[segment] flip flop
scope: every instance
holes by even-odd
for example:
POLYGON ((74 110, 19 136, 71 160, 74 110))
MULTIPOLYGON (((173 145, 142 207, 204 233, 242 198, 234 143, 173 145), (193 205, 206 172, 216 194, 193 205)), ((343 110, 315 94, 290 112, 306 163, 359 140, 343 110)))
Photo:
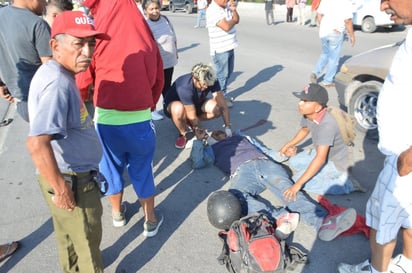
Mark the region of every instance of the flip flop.
POLYGON ((20 244, 18 243, 20 242, 16 241, 14 242, 13 242, 3 245, 0 246, 0 262, 1 262, 10 256, 18 249, 20 244))

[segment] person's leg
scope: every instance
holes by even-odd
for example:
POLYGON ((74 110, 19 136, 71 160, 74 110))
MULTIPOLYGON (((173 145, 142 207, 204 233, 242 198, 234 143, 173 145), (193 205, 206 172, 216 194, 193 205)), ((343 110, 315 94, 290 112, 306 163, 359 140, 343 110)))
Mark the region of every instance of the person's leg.
POLYGON ((230 84, 229 83, 230 78, 233 73, 234 69, 235 58, 234 49, 228 51, 228 72, 226 82, 226 84, 230 84))
POLYGON ((274 13, 273 9, 271 9, 270 12, 271 24, 275 24, 274 13))
POLYGON ((402 229, 402 233, 403 245, 403 255, 410 260, 412 260, 412 228, 407 228, 409 229, 402 229))
POLYGON ((256 212, 265 212, 271 214, 274 219, 277 213, 273 213, 273 207, 269 204, 258 197, 259 194, 266 190, 266 186, 259 182, 260 179, 256 168, 256 161, 254 160, 243 164, 239 167, 235 174, 231 177, 229 191, 236 195, 240 201, 242 205, 242 211, 243 215, 245 215, 256 212))
POLYGON ((222 53, 216 53, 213 57, 213 61, 215 65, 217 79, 218 79, 221 89, 221 90, 225 96, 226 95, 227 85, 227 80, 229 73, 229 64, 228 66, 229 60, 229 52, 224 52, 222 53))
POLYGON ((172 67, 164 69, 164 85, 162 91, 162 95, 164 99, 168 91, 171 86, 172 78, 174 70, 174 67, 172 67))
POLYGON ((108 182, 108 190, 106 193, 111 204, 113 214, 117 214, 122 212, 122 202, 124 182, 122 177, 125 161, 125 154, 122 150, 123 143, 120 136, 115 133, 117 129, 115 126, 96 124, 96 130, 101 142, 103 150, 103 156, 99 164, 99 170, 108 182))
POLYGON ((131 180, 131 182, 142 206, 145 216, 145 222, 157 222, 154 208, 155 190, 154 179, 152 165, 155 148, 155 134, 153 124, 149 121, 133 124, 126 127, 125 131, 129 132, 129 136, 127 140, 129 153, 127 169, 131 180))
POLYGON ((311 26, 316 26, 317 24, 317 14, 316 10, 311 10, 311 26))
POLYGON ((28 102, 26 101, 17 101, 17 99, 15 99, 16 101, 16 109, 19 114, 24 121, 29 122, 28 104, 28 102))
POLYGON ((377 232, 375 229, 371 228, 370 232, 370 236, 369 241, 370 239, 371 257, 371 264, 375 270, 377 270, 381 272, 386 272, 388 269, 389 263, 390 263, 393 252, 396 245, 396 240, 393 240, 388 243, 382 245, 377 243, 376 240, 376 236, 377 232))
POLYGON ((198 10, 197 19, 195 27, 200 27, 200 23, 202 18, 202 10, 198 10))
POLYGON ((201 108, 203 113, 199 118, 202 120, 207 120, 214 119, 221 116, 223 114, 218 106, 218 105, 216 100, 212 98, 205 101, 201 108))
POLYGON ((52 201, 51 196, 52 188, 42 176, 38 176, 39 186, 51 213, 57 245, 60 265, 64 273, 79 272, 103 272, 103 264, 99 248, 102 236, 102 226, 101 222, 102 210, 98 189, 93 184, 89 191, 82 193, 78 192, 78 200, 75 209, 71 212, 56 207, 52 201))
POLYGON ((328 62, 329 54, 329 45, 328 38, 326 37, 324 37, 320 39, 321 41, 322 51, 312 72, 314 74, 318 77, 325 67, 328 62))
POLYGON ((327 84, 329 83, 333 83, 334 79, 336 73, 338 68, 340 55, 342 47, 343 41, 343 33, 334 33, 334 34, 327 36, 329 37, 328 50, 328 57, 327 70, 324 76, 323 82, 327 84))
POLYGON ((172 120, 180 135, 185 136, 186 134, 186 125, 187 127, 186 119, 186 115, 185 111, 184 106, 180 101, 173 101, 167 106, 167 110, 170 114, 172 120))
POLYGON ((301 191, 297 193, 297 197, 295 201, 285 202, 283 196, 283 192, 294 184, 290 178, 288 173, 282 165, 266 160, 260 160, 258 163, 259 175, 262 185, 263 183, 279 201, 283 202, 286 207, 292 212, 298 212, 302 221, 318 230, 321 225, 324 218, 327 214, 327 211, 318 203, 303 192, 301 191))

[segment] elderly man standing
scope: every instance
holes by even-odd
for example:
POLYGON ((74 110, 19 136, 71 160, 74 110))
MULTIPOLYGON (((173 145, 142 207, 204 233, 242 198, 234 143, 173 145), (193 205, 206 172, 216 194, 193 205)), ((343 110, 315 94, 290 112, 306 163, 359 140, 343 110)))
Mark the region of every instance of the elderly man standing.
MULTIPOLYGON (((379 136, 379 149, 386 156, 383 168, 379 176, 374 189, 368 201, 366 211, 366 224, 371 227, 370 237, 371 259, 357 265, 339 264, 338 269, 339 273, 383 273, 387 272, 396 273, 412 273, 412 267, 412 140, 412 130, 409 121, 412 111, 410 105, 412 94, 410 86, 410 65, 412 61, 412 33, 410 29, 405 40, 398 50, 395 56, 378 99, 377 113, 379 136), (403 251, 392 260, 391 259, 395 249, 397 238, 399 231, 402 235, 403 251)), ((381 9, 391 15, 391 19, 397 24, 412 24, 412 0, 381 0, 381 9)))
POLYGON ((235 0, 213 0, 207 9, 206 14, 206 19, 209 37, 210 49, 210 54, 215 65, 217 77, 222 91, 229 107, 233 107, 233 98, 227 95, 227 83, 234 69, 234 50, 238 45, 235 25, 239 23, 239 15, 237 11, 235 0))
POLYGON ((94 96, 96 128, 103 145, 104 155, 100 164, 100 169, 106 178, 109 185, 107 193, 112 207, 112 214, 113 226, 120 227, 126 224, 125 212, 127 208, 122 203, 125 181, 123 177, 124 168, 127 168, 130 179, 145 214, 143 236, 152 237, 156 235, 163 221, 163 216, 159 209, 155 213, 154 204, 156 191, 154 180, 152 165, 155 148, 155 131, 151 113, 160 97, 164 82, 163 64, 157 44, 145 19, 137 9, 135 0, 84 0, 83 5, 90 9, 98 29, 110 35, 111 41, 97 41, 96 50, 87 74, 81 74, 77 80, 78 84, 82 89, 94 84, 94 96))
POLYGON ((1 20, 0 27, 0 58, 1 62, 0 71, 0 97, 2 97, 11 103, 16 103, 17 107, 17 111, 24 120, 28 121, 27 101, 30 83, 33 76, 42 63, 50 59, 52 54, 49 46, 50 34, 50 29, 46 22, 41 17, 47 1, 43 0, 34 1, 28 0, 14 0, 12 5, 0 9, 0 16, 1 20))
POLYGON ((40 67, 34 76, 30 87, 28 107, 30 119, 30 132, 26 143, 33 161, 39 172, 38 179, 40 187, 51 213, 53 221, 59 254, 60 264, 63 272, 103 272, 103 265, 99 246, 102 238, 102 228, 101 221, 102 209, 99 190, 95 182, 98 165, 102 155, 102 148, 92 122, 81 99, 74 77, 75 74, 86 70, 90 63, 97 39, 108 39, 108 36, 95 30, 89 19, 81 12, 67 11, 56 17, 52 27, 50 44, 53 54, 53 59, 47 62, 40 67))
POLYGON ((317 10, 318 22, 320 22, 319 36, 321 41, 322 48, 322 52, 311 74, 310 79, 312 83, 317 83, 318 78, 327 65, 327 69, 325 75, 323 76, 323 80, 320 84, 325 87, 334 87, 334 78, 338 68, 339 60, 343 42, 344 41, 345 31, 348 33, 352 47, 355 43, 355 39, 352 21, 352 5, 350 0, 322 0, 317 10))

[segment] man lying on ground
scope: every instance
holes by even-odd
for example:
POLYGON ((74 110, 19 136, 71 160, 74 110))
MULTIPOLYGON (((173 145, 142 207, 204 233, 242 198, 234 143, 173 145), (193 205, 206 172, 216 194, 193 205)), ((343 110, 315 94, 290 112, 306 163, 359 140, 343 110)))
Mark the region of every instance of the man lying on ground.
POLYGON ((278 162, 283 161, 276 153, 260 145, 252 138, 238 134, 228 137, 224 131, 216 130, 210 136, 203 130, 195 130, 196 135, 191 152, 192 168, 197 169, 213 164, 230 177, 230 185, 229 190, 239 198, 245 209, 244 214, 256 212, 266 213, 276 219, 287 212, 296 212, 300 214, 300 218, 307 224, 319 231, 319 239, 327 241, 332 240, 345 231, 352 227, 356 219, 356 211, 350 208, 339 214, 326 218, 327 212, 321 205, 311 198, 303 191, 297 192, 296 199, 285 202, 283 207, 270 206, 258 196, 268 188, 279 201, 283 201, 283 192, 294 184, 284 166, 278 162))

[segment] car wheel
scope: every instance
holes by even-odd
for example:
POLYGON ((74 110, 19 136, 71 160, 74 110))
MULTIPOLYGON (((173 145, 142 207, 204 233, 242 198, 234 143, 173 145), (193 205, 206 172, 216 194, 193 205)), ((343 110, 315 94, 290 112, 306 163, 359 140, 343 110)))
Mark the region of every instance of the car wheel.
POLYGON ((356 129, 361 132, 371 131, 377 131, 377 126, 376 111, 377 105, 378 95, 382 87, 382 83, 377 81, 368 81, 363 83, 356 89, 351 98, 349 103, 348 112, 355 117, 356 121, 356 129))
POLYGON ((189 14, 191 14, 193 12, 193 8, 191 4, 187 4, 185 8, 186 9, 186 13, 189 14))
POLYGON ((361 28, 363 32, 367 33, 371 33, 375 31, 376 31, 377 27, 376 25, 373 17, 367 17, 363 19, 361 28))
POLYGON ((176 9, 174 5, 172 4, 174 3, 170 3, 169 6, 169 11, 173 12, 174 14, 176 11, 176 9))

